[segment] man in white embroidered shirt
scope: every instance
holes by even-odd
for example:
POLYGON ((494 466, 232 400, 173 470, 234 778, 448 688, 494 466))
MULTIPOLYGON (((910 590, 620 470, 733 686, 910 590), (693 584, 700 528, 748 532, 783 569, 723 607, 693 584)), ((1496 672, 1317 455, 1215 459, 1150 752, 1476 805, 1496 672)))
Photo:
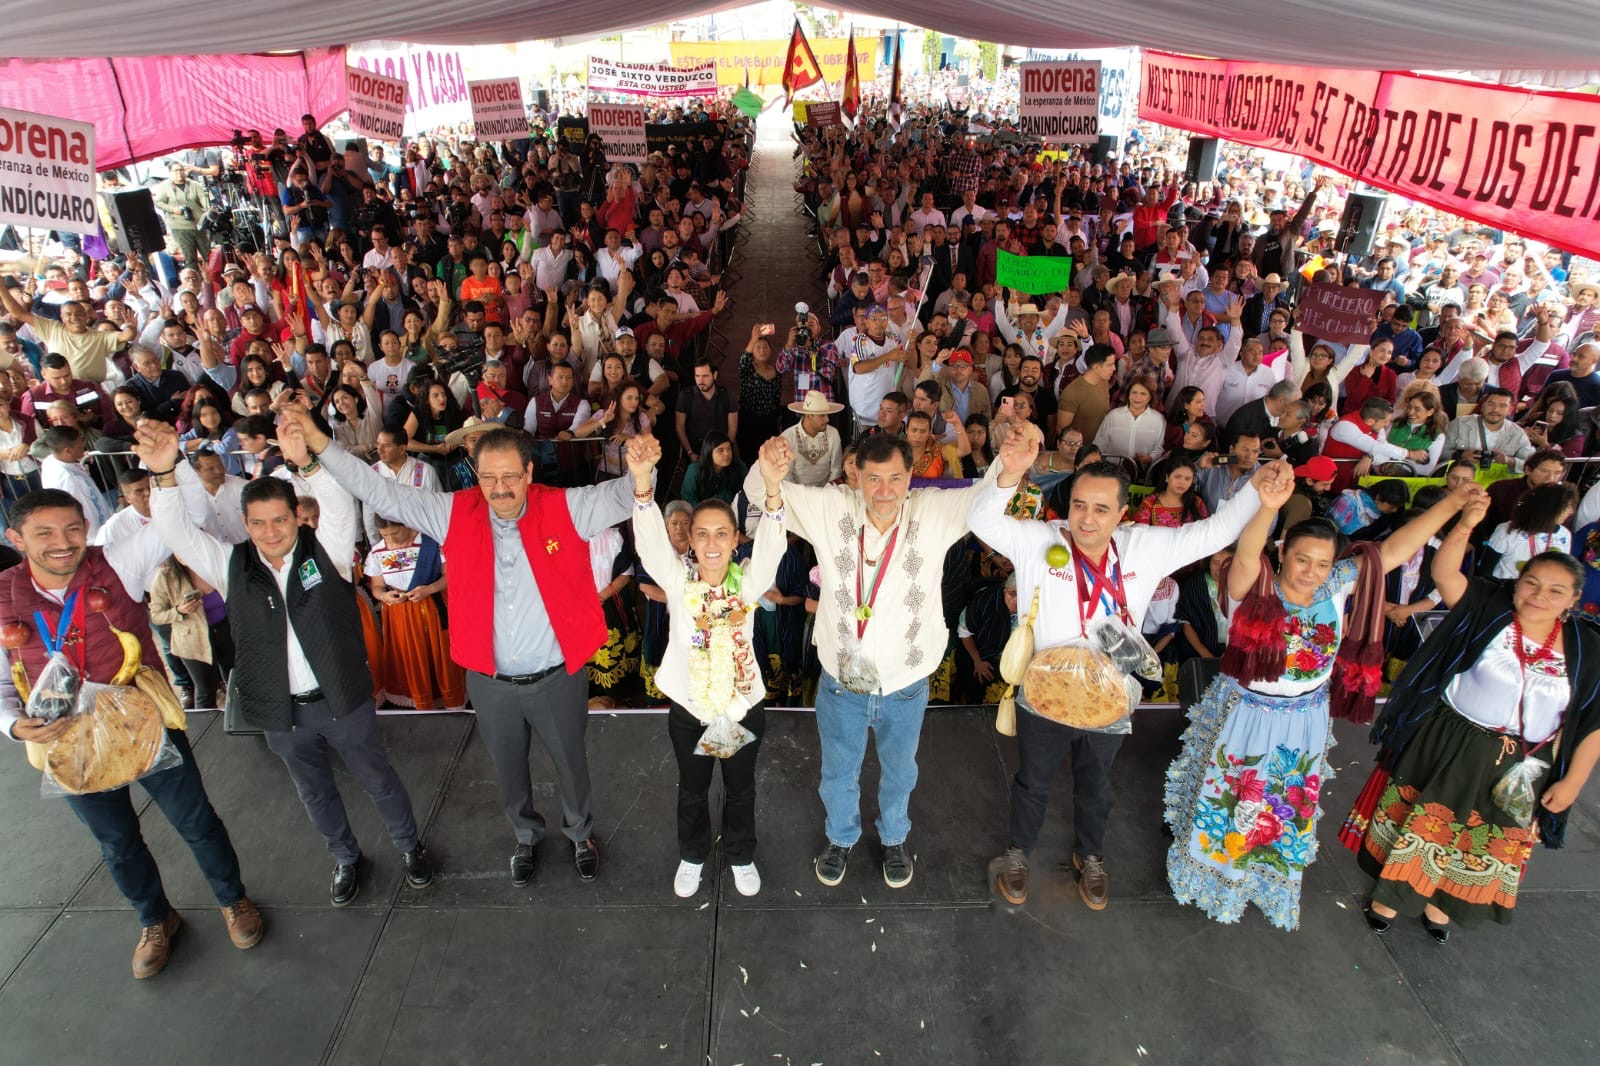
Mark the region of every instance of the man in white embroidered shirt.
MULTIPOLYGON (((814 638, 822 668, 815 708, 823 764, 819 791, 826 811, 826 845, 814 862, 817 879, 830 888, 842 883, 850 851, 861 837, 860 774, 870 730, 880 766, 877 831, 883 846, 882 873, 889 888, 905 887, 914 875, 907 840, 911 827, 908 804, 917 779, 916 753, 928 694, 928 678, 942 660, 949 638, 938 597, 946 551, 967 532, 967 513, 980 488, 909 490, 912 456, 904 438, 879 433, 863 439, 856 453, 859 490, 785 484, 786 527, 817 547, 820 592, 814 638)), ((746 479, 745 490, 757 499, 765 493, 758 467, 746 479)))
MULTIPOLYGON (((1079 469, 1073 481, 1067 522, 1043 522, 1011 518, 1004 510, 1020 479, 1036 460, 1042 436, 1030 425, 1025 432, 1009 434, 968 516, 975 535, 1013 561, 1017 578, 1019 609, 1039 600, 1032 633, 1038 651, 1084 639, 1087 627, 1097 615, 1119 615, 1137 631, 1159 583, 1173 571, 1231 545, 1260 506, 1261 494, 1293 492, 1293 473, 1283 462, 1265 466, 1210 518, 1175 529, 1120 524, 1127 514, 1128 477, 1119 465, 1098 462, 1079 469)), ((1131 714, 1101 730, 1079 729, 1041 716, 1028 706, 1026 691, 1018 691, 1016 725, 1019 767, 1011 790, 1008 850, 990 864, 989 880, 1007 902, 1020 906, 1027 898, 1027 856, 1035 844, 1047 810, 1050 782, 1063 759, 1070 751, 1073 771, 1074 855, 1079 894, 1090 909, 1102 910, 1108 902, 1108 881, 1104 864, 1104 835, 1112 803, 1110 768, 1124 737, 1132 728, 1131 714)))

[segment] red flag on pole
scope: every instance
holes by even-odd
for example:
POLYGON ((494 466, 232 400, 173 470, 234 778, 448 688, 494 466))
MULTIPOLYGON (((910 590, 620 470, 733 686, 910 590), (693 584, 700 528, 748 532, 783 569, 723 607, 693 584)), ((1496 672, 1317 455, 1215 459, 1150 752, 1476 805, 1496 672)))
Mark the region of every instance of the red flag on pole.
POLYGON ((846 66, 842 82, 841 111, 853 121, 859 112, 861 105, 861 95, 856 52, 854 46, 852 27, 847 45, 846 66))
POLYGON ((797 91, 822 81, 823 77, 818 63, 797 18, 794 25, 782 79, 787 104, 797 91))
POLYGON ((890 111, 892 116, 897 122, 903 106, 902 95, 901 58, 903 39, 898 29, 895 36, 895 49, 892 69, 890 93, 890 111))

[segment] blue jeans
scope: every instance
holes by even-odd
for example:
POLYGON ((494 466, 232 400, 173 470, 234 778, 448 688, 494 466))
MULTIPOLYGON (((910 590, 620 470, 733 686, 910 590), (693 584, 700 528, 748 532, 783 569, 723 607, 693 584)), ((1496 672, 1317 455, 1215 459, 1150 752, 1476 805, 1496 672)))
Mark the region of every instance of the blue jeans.
POLYGON ((863 694, 850 691, 824 669, 819 685, 816 704, 816 717, 821 744, 822 772, 819 793, 826 810, 826 834, 831 844, 851 848, 861 838, 860 777, 869 731, 873 734, 880 767, 878 834, 885 847, 905 843, 910 831, 909 800, 917 779, 916 753, 928 697, 928 682, 926 678, 898 691, 882 694, 863 694))
MULTIPOLYGON (((139 782, 189 846, 220 907, 230 906, 246 896, 237 858, 226 829, 212 807, 184 731, 169 729, 167 734, 183 756, 182 765, 144 777, 139 782)), ((66 797, 68 804, 100 843, 102 855, 113 881, 137 912, 142 927, 160 924, 172 910, 163 889, 159 869, 142 836, 139 819, 127 786, 106 792, 66 797)))

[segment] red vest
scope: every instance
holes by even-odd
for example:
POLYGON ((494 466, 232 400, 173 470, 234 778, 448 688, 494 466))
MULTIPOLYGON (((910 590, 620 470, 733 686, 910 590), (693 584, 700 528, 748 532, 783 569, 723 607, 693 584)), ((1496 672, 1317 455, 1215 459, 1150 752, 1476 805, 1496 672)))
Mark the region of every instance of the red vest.
MULTIPOLYGON (((1352 485, 1355 464, 1366 457, 1366 453, 1333 438, 1331 433, 1323 446, 1322 454, 1336 461, 1338 470, 1331 492, 1338 493, 1352 485)), ((1334 424, 1347 423, 1363 435, 1376 440, 1377 435, 1360 417, 1359 410, 1343 416, 1334 424)))
MULTIPOLYGON (((153 639, 148 613, 141 603, 132 599, 99 547, 89 547, 68 589, 82 589, 79 595, 81 601, 91 587, 104 590, 108 602, 103 612, 96 612, 83 605, 84 633, 83 644, 68 643, 67 658, 76 666, 81 665, 78 655, 81 648, 86 660, 85 680, 108 684, 123 664, 122 647, 110 626, 135 634, 140 641, 142 665, 160 670, 163 666, 153 639)), ((19 655, 30 683, 37 678, 48 658, 34 611, 41 612, 47 626, 57 626, 62 607, 59 602, 41 593, 34 585, 29 564, 25 561, 0 575, 0 625, 18 621, 29 628, 28 642, 19 650, 11 653, 13 661, 19 655)))
POLYGON ((560 432, 568 431, 581 399, 576 386, 557 406, 547 389, 536 397, 534 434, 536 441, 555 441, 560 432))
MULTIPOLYGON (((518 525, 525 553, 570 674, 579 672, 606 640, 607 628, 593 581, 588 544, 575 530, 563 490, 534 485, 529 487, 525 512, 518 525)), ((494 653, 494 603, 495 553, 490 511, 481 490, 475 487, 454 492, 450 524, 442 548, 448 562, 451 599, 450 638, 452 660, 464 668, 491 675, 496 672, 494 653)))

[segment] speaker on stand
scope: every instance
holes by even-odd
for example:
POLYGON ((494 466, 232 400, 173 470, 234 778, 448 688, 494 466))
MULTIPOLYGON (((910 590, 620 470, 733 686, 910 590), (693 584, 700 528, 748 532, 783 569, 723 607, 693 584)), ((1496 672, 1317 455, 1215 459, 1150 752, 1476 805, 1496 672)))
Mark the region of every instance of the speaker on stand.
POLYGON ((1197 184, 1215 180, 1218 168, 1219 150, 1219 142, 1217 138, 1191 137, 1185 171, 1185 182, 1197 184))
POLYGON ((153 253, 162 251, 165 246, 164 228, 154 203, 151 188, 141 187, 108 193, 108 203, 115 227, 117 249, 125 255, 132 254, 143 260, 153 253))
POLYGON ((1388 196, 1381 193, 1354 191, 1349 194, 1339 225, 1336 241, 1336 249, 1348 259, 1362 258, 1372 254, 1377 233, 1382 220, 1388 196))

